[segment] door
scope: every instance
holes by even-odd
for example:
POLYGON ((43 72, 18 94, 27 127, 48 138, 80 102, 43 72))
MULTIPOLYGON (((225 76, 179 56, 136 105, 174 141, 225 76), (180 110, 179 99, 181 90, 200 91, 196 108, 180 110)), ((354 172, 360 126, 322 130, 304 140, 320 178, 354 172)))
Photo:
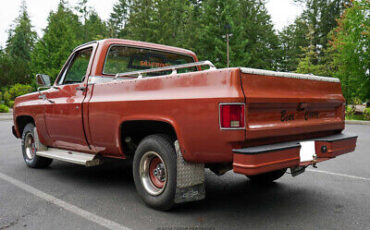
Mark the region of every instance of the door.
POLYGON ((59 76, 55 85, 48 92, 47 97, 50 102, 46 109, 46 118, 45 118, 47 129, 55 147, 71 149, 79 151, 89 151, 89 147, 85 136, 83 124, 82 103, 86 95, 86 82, 85 80, 88 76, 89 63, 91 63, 93 47, 77 50, 70 58, 59 76))

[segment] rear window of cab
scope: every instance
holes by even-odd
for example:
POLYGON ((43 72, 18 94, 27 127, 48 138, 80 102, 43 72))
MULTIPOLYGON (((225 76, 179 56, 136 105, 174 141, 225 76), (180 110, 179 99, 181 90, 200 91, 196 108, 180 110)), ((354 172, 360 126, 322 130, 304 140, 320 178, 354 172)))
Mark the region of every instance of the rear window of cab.
MULTIPOLYGON (((109 48, 108 52, 103 69, 103 74, 110 75, 114 75, 118 73, 123 73, 154 68, 164 67, 169 66, 190 63, 194 62, 194 59, 192 57, 180 54, 147 49, 143 48, 113 45, 109 48)), ((169 74, 172 72, 170 71, 162 71, 160 72, 150 73, 149 76, 155 76, 169 74)), ((196 67, 192 67, 187 69, 181 69, 177 72, 181 73, 197 71, 196 67)))

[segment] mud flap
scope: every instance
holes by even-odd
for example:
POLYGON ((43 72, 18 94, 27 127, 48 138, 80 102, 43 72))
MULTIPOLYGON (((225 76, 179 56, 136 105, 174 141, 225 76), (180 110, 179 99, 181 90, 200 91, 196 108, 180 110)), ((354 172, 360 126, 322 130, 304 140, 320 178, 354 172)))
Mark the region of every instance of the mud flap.
POLYGON ((34 127, 34 136, 35 146, 37 151, 47 151, 48 149, 48 147, 42 144, 39 139, 37 129, 38 128, 34 127))
POLYGON ((177 139, 174 144, 175 146, 177 157, 177 179, 175 199, 175 203, 181 203, 194 201, 201 200, 205 198, 205 188, 204 181, 205 175, 204 164, 200 163, 193 163, 187 162, 183 159, 181 151, 177 139))

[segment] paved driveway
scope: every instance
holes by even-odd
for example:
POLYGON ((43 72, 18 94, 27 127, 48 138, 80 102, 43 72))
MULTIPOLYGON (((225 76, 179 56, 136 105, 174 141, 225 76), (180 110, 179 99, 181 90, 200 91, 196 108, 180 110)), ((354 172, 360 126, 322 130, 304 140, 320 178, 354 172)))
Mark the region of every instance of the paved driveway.
POLYGON ((333 160, 319 164, 319 168, 305 173, 294 178, 287 174, 273 185, 265 187, 251 184, 246 177, 231 172, 219 177, 207 171, 206 176, 207 197, 204 201, 182 205, 169 212, 155 211, 145 206, 136 193, 129 165, 123 161, 114 161, 98 167, 88 168, 56 161, 47 169, 40 170, 27 168, 21 157, 20 142, 11 135, 11 121, 0 121, 0 229, 134 229, 282 229, 357 229, 370 230, 370 125, 347 125, 347 131, 359 134, 359 143, 356 151, 333 160))

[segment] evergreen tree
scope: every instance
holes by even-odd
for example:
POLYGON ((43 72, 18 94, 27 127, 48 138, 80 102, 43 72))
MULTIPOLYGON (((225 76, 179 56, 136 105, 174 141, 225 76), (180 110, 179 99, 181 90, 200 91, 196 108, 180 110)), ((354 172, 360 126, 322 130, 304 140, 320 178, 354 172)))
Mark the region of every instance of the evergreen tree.
POLYGON ((191 1, 186 1, 187 5, 184 6, 184 10, 182 20, 182 27, 179 27, 178 30, 181 31, 181 35, 182 39, 177 42, 177 46, 189 49, 195 51, 199 53, 198 46, 199 48, 199 42, 198 38, 200 37, 200 30, 201 26, 200 20, 204 10, 203 7, 202 0, 189 0, 191 1))
POLYGON ((305 51, 302 48, 308 47, 310 43, 307 39, 309 25, 300 17, 295 20, 294 23, 284 28, 279 34, 280 43, 281 49, 281 60, 279 65, 279 69, 283 71, 291 72, 296 70, 300 59, 304 55, 305 51))
POLYGON ((239 50, 240 54, 239 55, 244 55, 244 53, 248 52, 250 56, 250 60, 247 62, 240 56, 234 60, 240 61, 234 65, 236 66, 245 66, 264 69, 276 69, 278 65, 278 61, 281 57, 279 46, 279 39, 274 30, 271 18, 266 9, 264 0, 239 0, 241 8, 240 9, 241 15, 238 20, 243 23, 237 27, 243 28, 244 32, 243 37, 235 41, 237 44, 245 42, 247 39, 247 43, 244 49, 239 50))
MULTIPOLYGON (((234 44, 241 45, 237 48, 244 50, 242 46, 247 44, 246 42, 237 44, 235 41, 243 37, 243 28, 239 20, 238 9, 241 8, 238 2, 234 0, 208 0, 202 2, 202 12, 199 19, 199 31, 193 37, 197 44, 196 50, 198 53, 198 58, 201 60, 209 60, 219 67, 225 67, 227 64, 227 57, 226 53, 227 49, 225 37, 227 33, 233 35, 230 39, 231 61, 233 65, 238 51, 234 44)), ((243 56, 245 61, 249 61, 249 55, 246 51, 243 56)))
POLYGON ((124 30, 127 35, 127 38, 134 40, 144 41, 151 42, 156 42, 158 39, 157 34, 158 26, 157 28, 158 23, 154 21, 154 14, 157 14, 157 10, 154 3, 158 0, 131 0, 130 9, 130 13, 124 30))
POLYGON ((105 22, 103 21, 102 20, 95 11, 91 11, 84 25, 84 26, 86 33, 86 43, 87 41, 98 40, 103 39, 108 37, 108 27, 107 27, 105 22))
POLYGON ((184 34, 189 32, 187 26, 189 22, 189 18, 190 12, 192 8, 190 2, 186 1, 178 0, 157 0, 153 2, 155 3, 156 8, 153 14, 153 25, 155 26, 154 35, 156 37, 155 42, 168 45, 185 47, 188 39, 188 34, 184 34))
POLYGON ((108 37, 108 28, 105 22, 104 23, 95 10, 88 6, 88 0, 79 0, 75 9, 77 12, 81 20, 83 37, 83 42, 89 42, 89 41, 102 39, 108 37))
POLYGON ((194 34, 193 38, 197 45, 195 47, 200 59, 208 59, 212 61, 219 67, 226 67, 227 61, 226 50, 227 52, 225 34, 233 34, 230 38, 230 66, 246 66, 258 68, 275 69, 279 55, 279 40, 275 33, 269 16, 262 0, 255 0, 251 1, 241 0, 229 0, 225 1, 215 0, 202 1, 202 2, 194 7, 199 13, 198 31, 194 34))
MULTIPOLYGON (((80 16, 80 17, 82 20, 82 24, 85 25, 88 19, 91 12, 90 6, 89 8, 88 5, 88 0, 79 0, 76 7, 75 8, 80 16)), ((89 41, 89 36, 88 34, 89 32, 86 26, 82 26, 84 27, 82 29, 83 33, 83 40, 85 41, 89 41)))
POLYGON ((85 24, 87 20, 90 13, 91 9, 92 8, 88 7, 88 0, 79 0, 79 2, 78 2, 76 7, 75 8, 82 19, 82 24, 85 24))
MULTIPOLYGON (((28 15, 25 1, 22 1, 21 9, 20 10, 20 14, 15 22, 14 28, 9 30, 9 36, 7 42, 6 50, 6 54, 9 55, 9 58, 5 57, 2 58, 4 68, 9 64, 17 67, 9 69, 7 73, 0 77, 9 78, 6 80, 4 79, 5 84, 12 84, 16 82, 21 83, 26 83, 32 81, 29 77, 30 73, 30 69, 29 64, 31 55, 37 35, 32 29, 31 21, 28 15)), ((1 71, 4 72, 4 69, 1 71)))
POLYGON ((262 0, 255 0, 251 1, 241 0, 206 0, 202 1, 160 0, 133 0, 130 5, 128 21, 124 30, 125 30, 128 38, 132 39, 152 42, 188 48, 196 51, 200 60, 208 59, 214 62, 218 67, 226 67, 226 52, 227 48, 225 34, 232 34, 230 41, 230 63, 233 67, 241 65, 259 68, 275 69, 277 65, 277 61, 279 57, 279 40, 275 33, 269 16, 262 0))
POLYGON ((338 26, 332 33, 331 49, 333 52, 333 64, 336 69, 334 76, 341 79, 342 85, 343 93, 347 100, 350 101, 355 97, 359 97, 364 100, 370 98, 370 22, 369 17, 370 7, 369 0, 353 1, 353 6, 346 9, 344 13, 338 21, 338 26))
MULTIPOLYGON (((350 4, 351 0, 296 0, 296 2, 300 2, 305 4, 306 9, 303 13, 302 16, 308 25, 311 25, 313 29, 313 45, 316 51, 320 55, 321 51, 326 49, 328 44, 328 35, 330 31, 334 29, 337 25, 337 20, 340 16, 345 8, 346 5, 350 4)), ((317 60, 318 62, 321 60, 317 60)))
POLYGON ((36 73, 42 73, 50 75, 54 80, 61 68, 72 51, 75 47, 83 42, 82 26, 78 19, 78 16, 65 6, 64 2, 61 1, 56 12, 50 12, 48 19, 48 24, 44 32, 44 36, 37 42, 32 56, 33 72, 36 73))
POLYGON ((130 0, 118 0, 118 1, 113 7, 113 11, 110 15, 110 17, 108 21, 109 31, 109 36, 112 37, 119 38, 123 38, 125 34, 123 29, 124 29, 129 14, 130 0))
POLYGON ((0 52, 0 90, 4 92, 5 90, 3 89, 10 85, 15 83, 14 74, 14 66, 10 57, 6 54, 4 50, 1 49, 0 52))
POLYGON ((328 60, 325 56, 325 53, 328 47, 328 35, 332 29, 337 26, 337 20, 342 13, 346 5, 350 4, 351 0, 295 0, 295 1, 305 5, 305 9, 302 14, 297 18, 293 24, 288 26, 281 32, 279 34, 282 51, 282 61, 280 64, 280 68, 285 71, 295 71, 298 66, 299 60, 305 57, 308 46, 312 45, 311 50, 316 53, 311 61, 313 65, 325 65, 328 60), (311 42, 306 39, 309 32, 309 27, 312 27, 313 38, 311 42))
POLYGON ((331 74, 329 70, 329 65, 315 64, 313 62, 318 59, 318 55, 315 51, 315 47, 313 43, 314 41, 314 31, 312 27, 313 26, 309 26, 309 32, 307 35, 307 39, 310 43, 309 47, 302 48, 302 51, 306 53, 305 54, 303 58, 302 57, 298 65, 297 70, 298 73, 311 74, 322 76, 330 76, 331 74))
POLYGON ((7 41, 6 50, 9 55, 13 58, 18 59, 22 59, 26 61, 30 61, 30 55, 35 43, 37 36, 36 32, 32 30, 31 22, 29 16, 27 12, 27 7, 25 1, 23 0, 22 3, 19 16, 16 20, 16 24, 14 29, 9 29, 9 36, 7 41))
POLYGON ((198 29, 197 26, 198 21, 194 12, 195 5, 200 3, 192 3, 191 1, 173 0, 131 0, 129 7, 129 15, 123 31, 127 38, 135 40, 147 41, 152 42, 187 48, 195 48, 194 37, 198 29))

